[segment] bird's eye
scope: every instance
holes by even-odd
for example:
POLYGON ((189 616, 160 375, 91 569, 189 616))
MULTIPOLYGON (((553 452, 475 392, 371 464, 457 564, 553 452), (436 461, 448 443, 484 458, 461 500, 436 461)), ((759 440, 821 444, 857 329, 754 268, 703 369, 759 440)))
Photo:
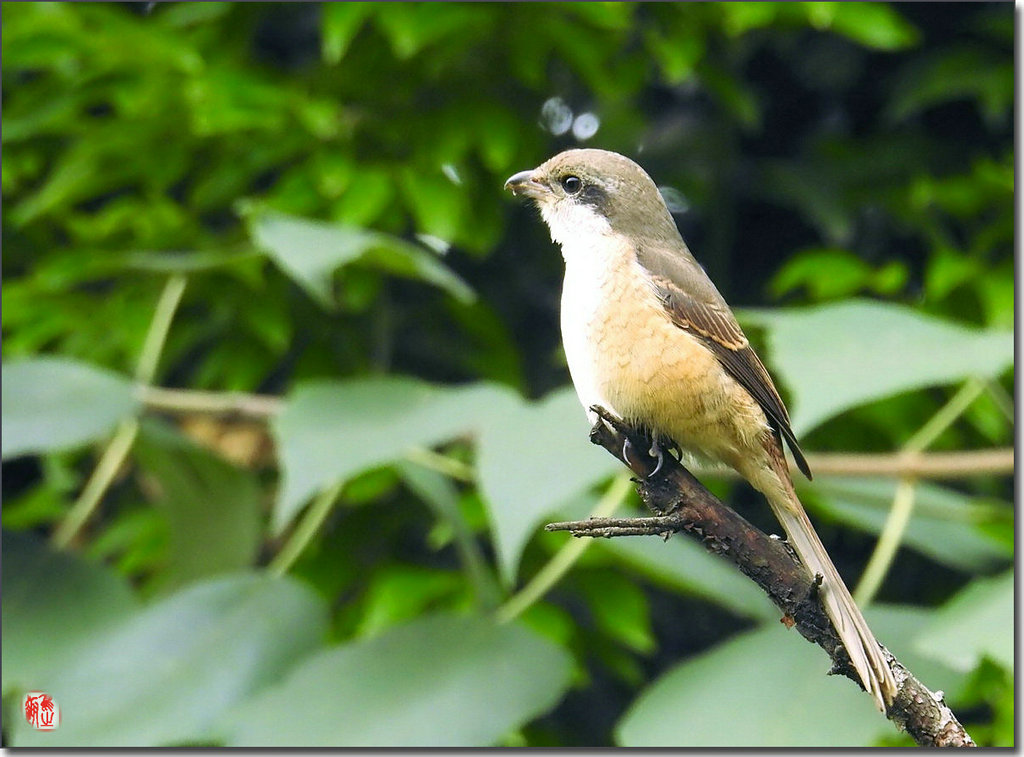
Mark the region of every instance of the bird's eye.
POLYGON ((574 175, 567 175, 561 179, 561 185, 565 192, 569 194, 577 194, 581 189, 583 184, 580 178, 574 175))

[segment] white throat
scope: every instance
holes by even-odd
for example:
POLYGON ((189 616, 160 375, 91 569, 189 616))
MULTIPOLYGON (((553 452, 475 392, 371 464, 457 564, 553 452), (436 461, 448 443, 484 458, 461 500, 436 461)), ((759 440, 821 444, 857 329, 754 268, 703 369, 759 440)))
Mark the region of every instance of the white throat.
POLYGON ((542 216, 550 230, 552 240, 560 245, 564 259, 568 265, 600 265, 600 251, 609 246, 613 237, 613 231, 607 219, 588 206, 573 202, 563 200, 559 202, 542 204, 540 208, 542 216))

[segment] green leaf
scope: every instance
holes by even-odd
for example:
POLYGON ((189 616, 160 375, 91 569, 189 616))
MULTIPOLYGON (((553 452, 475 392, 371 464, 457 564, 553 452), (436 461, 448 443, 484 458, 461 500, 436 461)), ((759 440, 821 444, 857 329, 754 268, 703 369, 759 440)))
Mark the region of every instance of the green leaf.
POLYGON ((740 635, 678 666, 652 684, 632 706, 617 728, 617 743, 629 747, 784 747, 868 746, 881 718, 868 699, 849 680, 827 676, 828 660, 822 651, 811 648, 795 631, 788 632, 779 623, 740 635))
POLYGON ((344 191, 333 207, 332 218, 343 224, 358 226, 370 225, 390 208, 395 192, 394 180, 387 170, 362 167, 359 171, 358 177, 359 191, 344 191))
POLYGON ((173 5, 161 9, 162 13, 158 14, 155 20, 161 24, 167 26, 183 28, 193 26, 215 23, 229 11, 232 3, 211 1, 203 4, 173 5))
POLYGON ((289 123, 290 92, 261 79, 255 71, 233 70, 224 66, 208 68, 204 76, 192 78, 184 88, 192 121, 191 127, 198 136, 205 137, 233 134, 240 138, 251 137, 253 132, 281 133, 289 123))
POLYGON ((80 445, 108 434, 118 422, 135 412, 139 404, 130 381, 116 374, 88 364, 64 358, 40 357, 5 365, 3 369, 2 396, 2 455, 4 459, 26 454, 55 451, 80 445))
POLYGON ((909 276, 909 271, 907 265, 900 261, 891 261, 879 267, 874 273, 871 280, 871 288, 880 294, 895 295, 905 289, 909 276))
POLYGON ((338 267, 357 262, 403 277, 419 279, 438 286, 464 302, 472 301, 475 296, 467 284, 426 249, 384 233, 308 220, 271 212, 255 213, 250 222, 250 233, 257 245, 268 253, 278 266, 326 309, 337 305, 332 285, 332 274, 338 267))
POLYGON ((598 29, 613 31, 623 31, 631 28, 636 10, 635 6, 628 3, 599 2, 595 3, 579 3, 565 4, 558 7, 561 12, 574 16, 579 20, 598 29))
POLYGON ((848 207, 844 201, 841 174, 830 166, 820 165, 824 160, 796 162, 767 158, 762 161, 765 187, 772 187, 772 201, 780 205, 793 207, 811 223, 815 225, 827 244, 834 246, 852 245, 854 225, 848 207))
POLYGON ((727 34, 734 37, 740 36, 753 29, 762 28, 774 22, 780 10, 780 4, 768 2, 732 2, 721 4, 718 9, 722 16, 722 24, 727 34))
MULTIPOLYGON (((997 524, 1012 532, 1013 510, 1009 504, 1001 505, 968 496, 947 487, 919 481, 915 486, 915 507, 903 538, 903 544, 941 564, 965 571, 987 570, 1012 558, 1012 551, 990 529, 997 524)), ((872 533, 881 533, 896 492, 896 482, 888 479, 825 477, 803 485, 821 495, 823 508, 835 517, 872 533)))
POLYGON ((939 660, 960 671, 972 671, 984 657, 989 657, 1012 674, 1014 669, 1015 617, 1015 575, 1013 569, 994 577, 975 579, 937 612, 915 642, 917 650, 934 659, 939 660))
POLYGON ((483 383, 457 388, 435 386, 409 378, 385 377, 343 382, 310 382, 296 388, 273 426, 284 474, 273 518, 275 533, 284 529, 306 500, 317 490, 369 468, 395 461, 411 448, 441 443, 470 432, 477 436, 477 467, 504 580, 512 581, 523 548, 538 520, 618 468, 614 460, 588 443, 586 417, 571 389, 556 391, 539 403, 527 403, 503 386, 483 383))
POLYGON ((579 585, 595 623, 604 635, 620 642, 636 652, 648 653, 654 650, 656 644, 652 634, 649 603, 643 590, 632 578, 612 570, 580 571, 574 582, 579 585))
POLYGON ((119 512, 103 524, 103 530, 96 535, 84 553, 90 558, 104 561, 115 566, 119 574, 130 577, 142 574, 151 574, 165 564, 168 548, 168 523, 162 512, 153 508, 141 509, 126 509, 119 512))
POLYGON ((521 139, 521 125, 514 111, 502 108, 480 106, 474 114, 478 124, 477 134, 480 144, 480 153, 486 167, 493 172, 503 171, 508 169, 516 155, 521 139))
POLYGON ((694 34, 668 36, 659 30, 653 28, 648 30, 645 39, 646 46, 660 67, 665 80, 670 84, 677 85, 691 77, 698 62, 705 55, 705 43, 701 36, 694 34))
POLYGON ((816 2, 806 4, 812 23, 818 26, 828 28, 868 47, 884 50, 896 50, 912 46, 920 37, 916 28, 909 24, 893 5, 871 2, 816 2))
POLYGON ((567 387, 552 393, 538 403, 516 402, 505 407, 503 412, 489 414, 480 432, 477 456, 477 469, 491 518, 492 530, 503 578, 509 583, 514 579, 521 552, 539 521, 575 495, 621 468, 610 455, 589 443, 586 416, 573 390, 567 387))
MULTIPOLYGON (((939 300, 947 296, 957 287, 977 276, 982 265, 981 261, 946 247, 940 247, 932 253, 925 275, 925 289, 930 297, 939 300)), ((933 187, 929 186, 923 189, 930 192, 933 187)))
MULTIPOLYGON (((627 747, 710 746, 735 747, 866 746, 891 733, 891 726, 874 707, 869 697, 847 678, 827 675, 831 663, 823 650, 807 643, 797 632, 772 622, 757 630, 741 634, 673 668, 642 693, 616 727, 616 741, 627 747)), ((866 613, 872 628, 887 645, 916 672, 919 658, 905 654, 909 636, 928 618, 928 612, 905 607, 875 608, 866 613)), ((922 673, 933 686, 957 685, 960 676, 932 663, 922 673)))
POLYGON ((2 621, 3 693, 5 697, 14 690, 26 691, 39 688, 40 682, 52 671, 62 672, 67 666, 75 664, 83 647, 96 638, 106 635, 112 627, 135 610, 139 603, 120 577, 100 566, 65 553, 52 551, 32 534, 4 531, 2 535, 2 565, 4 588, 2 621))
POLYGON ((756 96, 746 82, 734 76, 731 72, 709 63, 705 60, 704 64, 699 67, 699 75, 708 90, 730 117, 735 118, 748 131, 756 130, 760 125, 762 117, 762 109, 756 96))
POLYGON ((770 283, 770 290, 774 296, 779 297, 801 287, 805 288, 810 298, 815 301, 831 300, 852 295, 866 289, 889 294, 899 292, 905 285, 908 275, 906 265, 898 261, 891 261, 875 269, 854 253, 843 249, 809 249, 797 253, 781 267, 770 283))
POLYGON ((811 297, 816 300, 833 299, 855 293, 865 287, 872 274, 872 269, 864 260, 848 250, 836 249, 812 249, 803 251, 788 259, 771 280, 770 289, 774 296, 779 297, 801 287, 806 287, 811 297))
POLYGON ((510 392, 482 384, 461 389, 444 389, 411 378, 380 377, 343 382, 331 381, 309 382, 298 386, 272 425, 283 470, 282 482, 273 515, 274 530, 278 534, 291 521, 303 503, 319 489, 363 470, 395 461, 413 446, 427 446, 449 440, 469 429, 494 403, 507 404, 510 392))
POLYGON ((154 422, 144 423, 134 451, 141 468, 152 477, 156 488, 156 504, 165 512, 170 528, 170 560, 160 580, 175 586, 214 574, 247 567, 254 561, 261 541, 262 494, 255 474, 236 467, 187 440, 168 426, 154 422))
POLYGON ((922 314, 906 307, 878 302, 854 300, 811 308, 778 310, 744 310, 742 321, 766 328, 772 365, 782 384, 792 392, 793 428, 802 434, 850 408, 905 391, 959 382, 973 376, 994 377, 1014 365, 1013 330, 977 329, 922 314))
POLYGON ((694 541, 681 537, 675 537, 665 542, 659 539, 620 538, 601 541, 594 547, 611 553, 618 559, 655 580, 676 590, 692 594, 717 604, 743 617, 766 620, 779 617, 779 612, 759 588, 743 575, 731 564, 719 557, 711 554, 694 541))
MULTIPOLYGON (((20 718, 10 731, 12 746, 154 746, 216 741, 227 709, 278 679, 299 658, 317 646, 326 632, 324 607, 311 591, 295 581, 242 574, 193 585, 93 637, 79 649, 73 662, 34 683, 55 698, 63 713, 60 729, 50 732, 36 732, 20 718)), ((61 630, 75 624, 66 622, 71 609, 65 605, 61 630)))
POLYGON ((366 2, 349 2, 345 3, 332 3, 322 6, 322 57, 327 64, 336 65, 341 61, 352 41, 361 28, 373 8, 373 4, 366 2))
POLYGON ((453 571, 432 569, 419 565, 409 566, 397 564, 386 566, 375 572, 364 592, 363 601, 364 606, 356 633, 360 636, 376 636, 383 630, 425 614, 427 609, 448 606, 453 599, 465 596, 465 583, 459 573, 453 571))
POLYGON ((67 493, 59 490, 47 481, 22 493, 5 498, 2 511, 2 527, 17 530, 27 530, 39 526, 47 526, 60 520, 69 508, 67 493))
POLYGON ((425 47, 472 24, 486 22, 486 16, 481 16, 475 8, 453 4, 438 6, 425 6, 414 3, 401 3, 380 6, 375 21, 390 43, 395 56, 401 60, 412 57, 425 47))
POLYGON ((239 708, 229 720, 230 744, 239 746, 340 747, 365 746, 421 747, 487 747, 556 703, 569 684, 570 659, 564 651, 518 625, 497 626, 485 618, 439 615, 426 617, 368 641, 345 645, 318 653, 296 668, 281 684, 239 708))
POLYGON ((433 469, 407 462, 398 462, 395 467, 405 485, 434 510, 441 520, 448 521, 464 529, 465 525, 458 503, 459 492, 456 486, 449 477, 433 469))
POLYGON ((459 241, 468 211, 465 190, 455 184, 439 170, 416 170, 409 168, 401 173, 401 185, 406 203, 414 215, 417 229, 424 233, 434 236, 449 243, 459 241))
POLYGON ((439 519, 441 528, 451 529, 463 568, 482 606, 489 608, 497 607, 502 598, 498 583, 475 540, 475 536, 459 505, 459 492, 452 480, 438 471, 407 462, 397 462, 395 467, 407 487, 434 510, 439 519))
POLYGON ((1010 116, 1009 110, 1014 102, 1014 68, 1011 60, 997 52, 978 45, 961 44, 955 47, 944 49, 940 53, 912 60, 898 78, 884 115, 888 122, 893 123, 909 118, 938 105, 952 101, 972 99, 977 101, 980 111, 991 121, 1010 116))

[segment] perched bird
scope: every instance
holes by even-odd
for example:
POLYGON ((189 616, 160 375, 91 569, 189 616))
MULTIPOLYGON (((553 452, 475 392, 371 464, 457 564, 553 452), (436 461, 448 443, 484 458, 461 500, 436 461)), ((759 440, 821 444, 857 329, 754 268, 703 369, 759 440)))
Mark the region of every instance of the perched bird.
POLYGON ((653 455, 672 444, 701 457, 729 465, 765 496, 802 563, 813 576, 820 575, 822 602, 865 688, 883 711, 896 692, 895 680, 870 629, 823 546, 795 492, 782 447, 784 438, 800 470, 810 479, 810 471, 791 428, 788 413, 764 365, 755 353, 724 299, 685 244, 655 183, 639 165, 618 153, 594 149, 574 149, 560 153, 534 169, 509 177, 505 188, 534 200, 564 258, 565 272, 561 304, 561 330, 568 367, 580 401, 595 423, 592 406, 601 406, 631 425, 648 431, 654 440, 653 455))

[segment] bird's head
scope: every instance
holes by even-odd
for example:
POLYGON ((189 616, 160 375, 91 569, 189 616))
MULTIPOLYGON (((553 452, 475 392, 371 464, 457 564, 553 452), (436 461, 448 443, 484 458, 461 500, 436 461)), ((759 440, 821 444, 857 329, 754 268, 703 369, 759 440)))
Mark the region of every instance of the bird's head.
POLYGON ((524 195, 536 203, 555 240, 562 243, 584 234, 617 234, 640 237, 656 234, 677 234, 673 220, 656 185, 644 170, 633 161, 617 153, 598 149, 574 149, 559 153, 534 169, 517 173, 506 181, 505 187, 517 195, 524 195))

